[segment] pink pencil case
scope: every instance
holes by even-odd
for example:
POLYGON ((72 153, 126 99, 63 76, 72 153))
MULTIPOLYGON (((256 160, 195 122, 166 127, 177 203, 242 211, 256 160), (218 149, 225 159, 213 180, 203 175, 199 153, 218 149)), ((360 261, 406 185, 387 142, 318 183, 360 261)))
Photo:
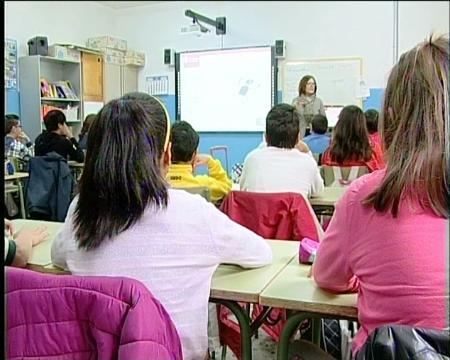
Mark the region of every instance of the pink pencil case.
POLYGON ((313 263, 315 258, 316 252, 319 246, 319 242, 315 240, 313 240, 309 238, 305 238, 300 242, 299 251, 299 262, 302 263, 308 264, 313 263))

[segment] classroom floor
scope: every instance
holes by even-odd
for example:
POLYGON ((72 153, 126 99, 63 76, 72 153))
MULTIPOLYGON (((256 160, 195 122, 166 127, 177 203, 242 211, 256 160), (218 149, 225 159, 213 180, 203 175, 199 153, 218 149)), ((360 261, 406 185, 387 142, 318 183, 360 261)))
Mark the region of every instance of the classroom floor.
MULTIPOLYGON (((258 360, 271 360, 276 359, 276 343, 262 331, 260 330, 258 334, 258 339, 253 338, 252 342, 253 354, 253 359, 258 360)), ((215 360, 221 360, 222 348, 219 341, 217 325, 216 309, 216 305, 209 303, 209 320, 208 328, 209 340, 210 348, 214 349, 215 353, 215 360)), ((235 360, 237 359, 231 350, 227 348, 226 356, 225 360, 235 360)))

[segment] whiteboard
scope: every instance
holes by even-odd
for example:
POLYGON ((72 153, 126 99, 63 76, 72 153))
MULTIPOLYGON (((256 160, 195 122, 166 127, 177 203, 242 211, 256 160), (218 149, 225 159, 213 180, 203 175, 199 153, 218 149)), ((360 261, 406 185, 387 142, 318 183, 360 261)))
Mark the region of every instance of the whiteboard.
POLYGON ((233 131, 240 132, 265 131, 265 118, 273 105, 275 97, 275 62, 272 48, 268 46, 198 51, 179 53, 176 62, 176 97, 177 119, 189 122, 196 131, 207 132, 226 132, 233 131))
POLYGON ((331 106, 362 105, 361 85, 366 85, 362 81, 362 58, 331 58, 329 59, 290 61, 285 63, 283 74, 283 102, 291 104, 293 100, 298 94, 298 87, 300 79, 306 75, 311 75, 316 79, 317 87, 317 97, 321 98, 325 106, 331 106))

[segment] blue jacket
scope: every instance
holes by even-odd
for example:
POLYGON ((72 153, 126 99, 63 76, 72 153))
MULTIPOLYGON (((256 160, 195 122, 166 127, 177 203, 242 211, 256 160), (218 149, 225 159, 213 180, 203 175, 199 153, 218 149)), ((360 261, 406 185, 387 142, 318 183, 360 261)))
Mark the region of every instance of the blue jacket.
POLYGON ((319 134, 311 133, 313 134, 309 135, 302 140, 307 144, 310 149, 312 153, 316 153, 320 154, 324 152, 329 146, 331 140, 329 136, 325 134, 319 134))
POLYGON ((29 176, 26 188, 26 197, 25 195, 27 213, 31 214, 35 213, 49 217, 48 221, 58 221, 63 222, 65 218, 70 204, 74 181, 66 159, 55 152, 51 152, 46 155, 34 157, 30 159, 29 168, 29 176))

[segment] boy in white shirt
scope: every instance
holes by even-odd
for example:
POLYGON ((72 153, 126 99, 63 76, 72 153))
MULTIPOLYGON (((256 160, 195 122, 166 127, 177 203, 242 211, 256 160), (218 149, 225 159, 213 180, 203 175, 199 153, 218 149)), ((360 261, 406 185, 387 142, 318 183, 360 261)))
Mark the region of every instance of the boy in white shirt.
POLYGON ((293 106, 286 104, 280 104, 273 107, 269 112, 266 118, 266 136, 267 147, 259 148, 252 151, 246 157, 240 182, 240 189, 245 191, 260 192, 294 192, 299 193, 307 197, 323 190, 324 184, 317 164, 306 145, 299 140, 299 114, 293 106))

